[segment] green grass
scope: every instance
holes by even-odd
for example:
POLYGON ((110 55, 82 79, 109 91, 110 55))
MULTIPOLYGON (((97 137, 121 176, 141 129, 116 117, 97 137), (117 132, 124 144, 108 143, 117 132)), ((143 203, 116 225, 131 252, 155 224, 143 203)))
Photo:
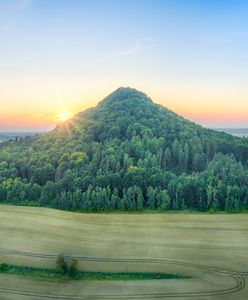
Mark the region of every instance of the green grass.
POLYGON ((192 278, 178 274, 158 273, 148 272, 85 272, 77 271, 72 277, 67 274, 59 274, 56 270, 43 268, 38 268, 22 266, 13 265, 2 263, 0 266, 0 273, 8 274, 13 275, 18 275, 40 280, 45 279, 57 281, 84 280, 112 280, 110 281, 120 280, 124 281, 129 280, 138 280, 173 279, 177 279, 192 278))
MULTIPOLYGON (((118 210, 118 209, 111 211, 101 211, 93 210, 71 209, 61 209, 55 208, 52 206, 43 206, 39 203, 36 201, 29 201, 25 200, 17 203, 11 203, 12 206, 23 207, 40 207, 52 209, 60 211, 79 213, 90 214, 122 214, 126 215, 145 214, 201 214, 199 215, 208 214, 248 214, 248 209, 242 208, 235 210, 231 210, 225 211, 216 209, 216 210, 212 209, 203 211, 200 211, 195 209, 173 210, 172 209, 168 210, 161 210, 153 209, 155 210, 145 209, 141 211, 134 210, 128 211, 118 210)), ((8 203, 0 203, 0 205, 8 205, 8 203)))
POLYGON ((147 272, 86 272, 84 273, 83 274, 83 279, 92 280, 141 280, 172 279, 179 279, 192 278, 178 274, 159 273, 147 272))

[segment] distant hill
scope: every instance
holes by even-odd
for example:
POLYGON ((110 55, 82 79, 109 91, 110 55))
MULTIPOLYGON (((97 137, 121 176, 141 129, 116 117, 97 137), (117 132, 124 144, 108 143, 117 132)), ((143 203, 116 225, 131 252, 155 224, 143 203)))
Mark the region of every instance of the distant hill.
POLYGON ((222 132, 227 132, 225 133, 231 134, 238 137, 248 137, 248 128, 216 128, 215 130, 222 132))
POLYGON ((131 88, 119 88, 94 107, 78 114, 52 131, 41 136, 25 138, 18 141, 11 141, 0 144, 0 201, 10 203, 49 206, 63 209, 102 210, 132 210, 155 209, 165 210, 170 209, 180 210, 185 209, 210 210, 236 210, 248 208, 248 140, 201 127, 183 118, 166 108, 156 104, 143 93, 131 88))
POLYGON ((0 142, 2 142, 10 140, 17 140, 21 138, 43 134, 40 132, 0 132, 0 142))

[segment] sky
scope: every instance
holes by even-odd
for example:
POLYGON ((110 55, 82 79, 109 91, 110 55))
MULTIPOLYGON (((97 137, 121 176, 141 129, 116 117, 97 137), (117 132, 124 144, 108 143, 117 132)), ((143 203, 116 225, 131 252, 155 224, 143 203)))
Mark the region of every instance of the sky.
POLYGON ((102 99, 120 86, 129 86, 145 92, 156 102, 195 122, 207 127, 248 127, 248 1, 244 0, 121 0, 0 0, 0 131, 38 131, 51 129, 66 116, 70 116, 89 107, 95 106, 102 99))

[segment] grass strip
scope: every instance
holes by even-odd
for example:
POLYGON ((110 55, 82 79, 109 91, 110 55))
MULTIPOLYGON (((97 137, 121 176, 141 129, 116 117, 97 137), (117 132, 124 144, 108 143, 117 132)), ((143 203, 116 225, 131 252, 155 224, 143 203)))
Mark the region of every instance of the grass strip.
POLYGON ((62 274, 53 269, 39 268, 30 267, 13 265, 2 263, 0 266, 0 273, 24 276, 30 278, 44 280, 60 281, 83 280, 109 280, 113 281, 144 280, 150 280, 173 279, 180 279, 191 278, 191 277, 178 274, 163 273, 147 272, 91 272, 87 271, 87 272, 78 271, 74 274, 70 276, 67 274, 62 274))

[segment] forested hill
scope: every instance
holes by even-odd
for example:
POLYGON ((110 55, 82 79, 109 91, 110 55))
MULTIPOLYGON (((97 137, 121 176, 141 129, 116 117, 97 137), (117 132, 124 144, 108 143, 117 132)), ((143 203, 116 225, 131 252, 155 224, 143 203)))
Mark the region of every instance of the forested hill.
POLYGON ((248 139, 234 137, 230 135, 207 129, 188 121, 162 106, 155 104, 145 94, 130 88, 119 88, 93 108, 80 113, 51 132, 41 136, 0 143, 0 201, 7 203, 39 205, 67 209, 98 210, 120 210, 167 209, 228 210, 237 210, 248 207, 248 139))

